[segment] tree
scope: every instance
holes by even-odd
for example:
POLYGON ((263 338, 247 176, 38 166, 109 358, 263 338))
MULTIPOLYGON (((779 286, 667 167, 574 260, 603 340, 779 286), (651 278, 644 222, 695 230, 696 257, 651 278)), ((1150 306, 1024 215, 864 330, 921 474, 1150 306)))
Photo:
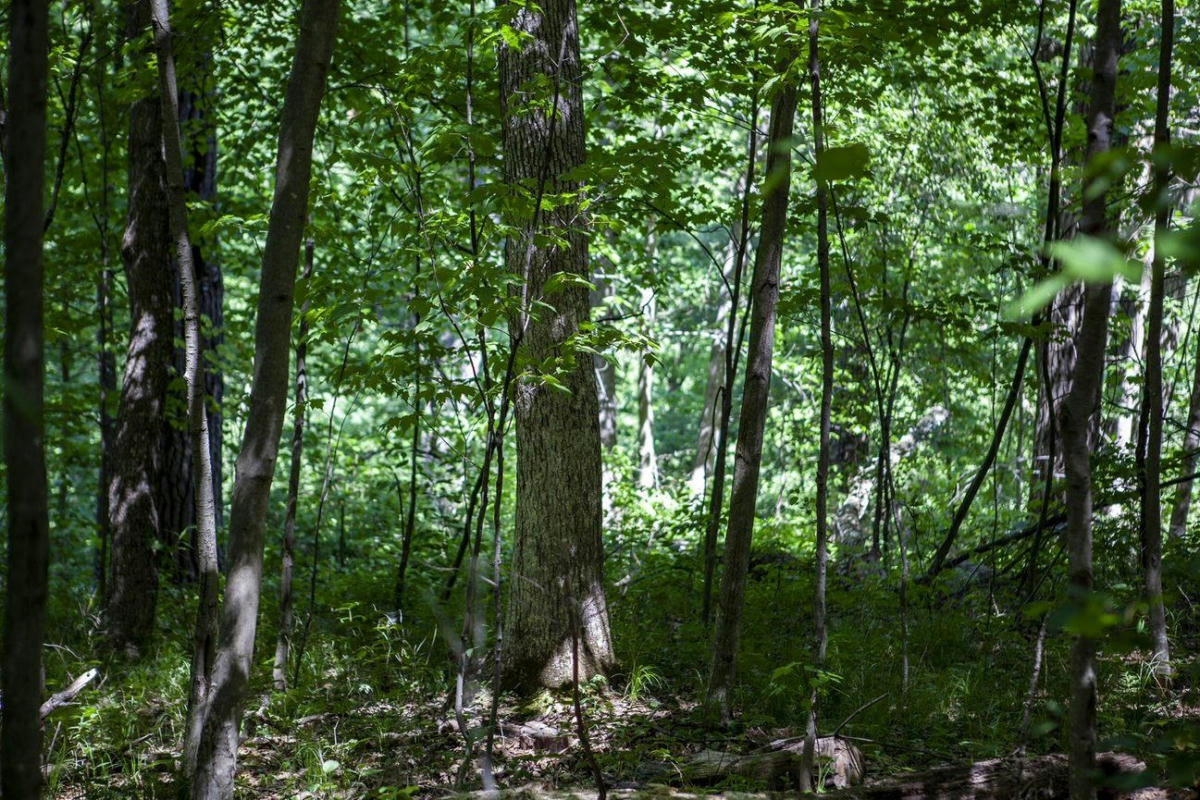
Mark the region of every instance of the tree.
POLYGON ((762 208, 762 224, 752 280, 753 302, 751 310, 746 364, 720 594, 720 605, 707 690, 708 701, 718 707, 724 717, 729 715, 729 694, 733 682, 756 507, 774 347, 776 311, 791 175, 790 145, 797 102, 797 93, 790 60, 784 62, 783 78, 772 104, 762 208))
MULTIPOLYGON (((1062 410, 1063 457, 1067 475, 1066 498, 1068 517, 1067 543, 1070 587, 1082 609, 1093 588, 1092 537, 1093 490, 1089 433, 1100 396, 1113 282, 1091 282, 1085 285, 1083 317, 1076 341, 1076 358, 1071 389, 1062 410)), ((1096 754, 1096 643, 1089 635, 1077 635, 1073 646, 1071 667, 1070 754, 1070 795, 1073 800, 1086 800, 1095 796, 1092 778, 1096 754)), ((1093 165, 1110 149, 1112 141, 1118 57, 1121 39, 1121 0, 1099 0, 1094 41, 1094 65, 1090 104, 1087 116, 1087 161, 1093 165)), ((1085 179, 1080 232, 1088 237, 1105 237, 1109 232, 1107 194, 1094 171, 1085 179)))
POLYGON ((591 354, 577 349, 577 336, 589 320, 586 214, 580 203, 581 184, 574 174, 584 162, 584 118, 577 14, 574 0, 548 0, 539 8, 521 8, 510 23, 523 42, 500 45, 499 60, 505 180, 524 209, 505 243, 506 268, 521 281, 521 306, 510 320, 510 335, 526 371, 516 383, 514 405, 517 446, 517 499, 505 649, 505 683, 528 688, 540 685, 555 687, 605 673, 614 663, 603 579, 600 431, 596 383, 591 354))
MULTIPOLYGON (((109 495, 112 565, 106 622, 112 646, 136 653, 153 634, 158 584, 155 543, 161 529, 159 492, 162 470, 163 422, 173 349, 173 276, 162 142, 162 122, 158 92, 148 85, 141 92, 129 110, 129 136, 128 211, 122 250, 130 307, 130 334, 113 445, 113 459, 109 495)), ((150 26, 150 0, 138 0, 127 8, 126 35, 131 41, 144 34, 150 26)))
POLYGON ((6 798, 21 800, 40 797, 42 784, 40 707, 43 693, 42 659, 48 591, 49 540, 44 415, 43 202, 48 60, 48 3, 37 0, 14 0, 9 9, 8 89, 4 155, 5 177, 5 243, 4 284, 5 306, 3 425, 7 496, 8 553, 3 641, 3 716, 0 725, 0 790, 6 798))
POLYGON ((1174 0, 1162 0, 1161 38, 1154 140, 1159 160, 1154 167, 1155 233, 1154 253, 1151 265, 1151 287, 1144 346, 1146 364, 1137 442, 1137 457, 1139 469, 1141 563, 1145 590, 1150 607, 1150 623, 1156 674, 1169 677, 1172 672, 1162 591, 1162 529, 1161 458, 1163 431, 1163 410, 1162 337, 1165 284, 1165 259, 1162 246, 1168 231, 1171 209, 1166 193, 1171 180, 1170 169, 1163 161, 1163 152, 1170 143, 1169 115, 1174 24, 1174 0))
POLYGON ((297 264, 307 210, 315 129, 334 47, 340 6, 340 0, 304 0, 300 12, 300 30, 281 115, 274 197, 270 213, 256 317, 254 374, 249 402, 249 415, 236 467, 230 523, 229 576, 226 583, 210 686, 205 699, 188 713, 198 718, 200 734, 191 791, 192 800, 229 800, 233 795, 240 722, 252 662, 260 595, 267 508, 286 407, 290 335, 297 264))

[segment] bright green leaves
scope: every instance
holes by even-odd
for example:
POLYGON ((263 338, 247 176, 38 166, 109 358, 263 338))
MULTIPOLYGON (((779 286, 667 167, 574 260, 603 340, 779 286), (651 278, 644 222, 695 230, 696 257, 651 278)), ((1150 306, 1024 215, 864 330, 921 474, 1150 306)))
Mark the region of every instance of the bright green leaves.
POLYGON ((1036 284, 1006 309, 1006 315, 1011 319, 1026 317, 1038 312, 1052 301, 1059 291, 1077 281, 1088 283, 1100 283, 1109 282, 1119 276, 1131 281, 1139 281, 1143 265, 1128 258, 1117 248, 1109 242, 1092 237, 1080 236, 1073 240, 1053 243, 1047 247, 1047 253, 1063 266, 1060 272, 1036 284))
POLYGON ((814 179, 820 182, 832 182, 860 177, 866 173, 870 162, 870 153, 866 145, 858 142, 847 145, 828 148, 818 156, 812 170, 814 179))

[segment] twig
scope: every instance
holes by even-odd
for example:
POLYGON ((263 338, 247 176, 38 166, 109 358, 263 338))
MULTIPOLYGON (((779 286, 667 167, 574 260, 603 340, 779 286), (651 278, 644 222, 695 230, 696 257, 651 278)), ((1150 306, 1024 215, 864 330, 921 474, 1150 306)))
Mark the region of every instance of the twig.
POLYGON ((54 694, 41 705, 39 714, 41 720, 45 720, 56 709, 70 703, 85 687, 99 676, 99 669, 93 668, 80 675, 65 689, 54 694))
POLYGON ((876 704, 889 695, 889 692, 886 692, 860 706, 844 719, 834 730, 830 736, 835 738, 839 737, 840 731, 853 719, 862 712, 876 704))

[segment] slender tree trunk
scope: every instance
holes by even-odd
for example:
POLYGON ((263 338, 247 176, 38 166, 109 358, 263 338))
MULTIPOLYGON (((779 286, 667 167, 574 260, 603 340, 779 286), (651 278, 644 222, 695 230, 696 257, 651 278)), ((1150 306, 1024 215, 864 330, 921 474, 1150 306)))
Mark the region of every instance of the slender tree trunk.
MULTIPOLYGON (((638 486, 645 491, 658 487, 657 456, 654 437, 654 414, 653 399, 654 369, 644 356, 638 363, 638 403, 639 449, 638 486)), ((648 336, 652 334, 656 321, 656 299, 653 289, 646 289, 642 291, 641 304, 643 316, 643 335, 648 336)), ((649 248, 653 252, 653 243, 649 248)))
POLYGON ((732 280, 729 286, 730 303, 725 342, 724 383, 720 392, 721 403, 719 424, 716 439, 718 443, 713 469, 704 543, 704 580, 701 619, 707 628, 712 616, 712 598, 716 572, 718 538, 723 504, 734 382, 742 341, 739 334, 738 311, 744 265, 749 243, 749 220, 751 192, 757 161, 758 129, 758 97, 756 92, 751 100, 745 177, 743 187, 740 224, 732 280))
MULTIPOLYGON (((603 356, 595 355, 593 360, 597 377, 601 444, 605 451, 611 451, 617 443, 617 377, 615 365, 603 356)), ((615 294, 610 274, 600 273, 593 276, 593 284, 597 287, 589 299, 593 308, 604 308, 607 299, 615 294)), ((606 259, 602 263, 605 269, 613 269, 611 264, 606 259)), ((605 480, 606 488, 610 478, 606 475, 605 480)))
MULTIPOLYGON (((816 189, 817 221, 817 257, 820 276, 822 379, 816 497, 816 581, 814 601, 814 666, 818 671, 824 667, 827 645, 826 612, 826 591, 829 477, 831 457, 830 436, 834 367, 834 350, 832 336, 832 299, 828 226, 828 186, 824 179, 818 177, 816 189)), ((815 159, 820 162, 825 148, 819 50, 819 31, 821 0, 811 0, 809 9, 809 70, 815 159)), ((801 790, 815 790, 815 759, 820 695, 815 682, 811 691, 800 778, 801 790)))
POLYGON ((526 373, 516 384, 517 484, 514 554, 507 624, 505 682, 511 685, 557 687, 573 681, 572 629, 580 631, 579 681, 607 671, 614 663, 603 582, 601 450, 595 374, 590 354, 570 354, 569 341, 589 319, 588 289, 573 284, 547 295, 543 286, 557 272, 587 277, 586 213, 573 200, 542 211, 541 198, 579 192, 580 186, 569 174, 585 161, 584 113, 576 0, 545 0, 540 9, 530 6, 517 11, 511 25, 526 38, 520 47, 500 45, 499 60, 505 178, 513 190, 533 202, 518 221, 519 232, 509 237, 504 251, 508 269, 522 280, 521 313, 509 322, 514 347, 521 347, 534 365, 569 352, 558 376, 569 392, 558 391, 526 373), (537 243, 543 231, 551 231, 564 242, 554 247, 537 243), (553 306, 536 311, 534 302, 553 306))
POLYGON ((98 597, 102 608, 108 603, 108 552, 111 539, 111 520, 108 488, 112 478, 114 423, 111 411, 111 399, 116 394, 116 368, 112 345, 113 326, 112 293, 114 275, 109 263, 107 235, 102 230, 102 270, 97 286, 97 314, 98 318, 97 349, 101 446, 99 477, 97 496, 97 546, 95 564, 98 597))
POLYGON ((42 743, 40 709, 43 692, 42 658, 48 590, 49 543, 44 433, 43 201, 48 60, 48 3, 37 0, 13 0, 9 7, 8 80, 5 161, 4 359, 3 434, 7 499, 8 542, 2 667, 3 706, 0 727, 0 793, 15 800, 40 797, 42 786, 42 743))
MULTIPOLYGON (((165 167, 162 154, 162 121, 157 92, 135 100, 129 112, 129 198, 127 220, 122 248, 131 313, 131 329, 113 448, 112 479, 108 487, 112 535, 110 595, 106 611, 108 636, 113 646, 134 653, 149 640, 154 626, 158 580, 154 546, 160 530, 160 485, 163 427, 174 331, 169 222, 167 210, 165 167)), ((149 0, 138 0, 128 8, 126 36, 132 41, 150 25, 149 0)))
POLYGON ((307 212, 314 134, 335 40, 340 0, 304 0, 300 12, 300 30, 281 115, 274 199, 270 213, 257 309, 254 370, 245 432, 236 467, 229 532, 229 572, 220 619, 218 646, 211 688, 205 703, 194 711, 202 718, 196 769, 191 788, 192 800, 229 800, 233 793, 239 725, 251 670, 259 602, 267 508, 285 413, 289 370, 289 345, 297 264, 307 212))
MULTIPOLYGON (((216 550, 216 519, 209 445, 208 416, 205 411, 200 310, 192 245, 188 234, 182 138, 180 133, 176 68, 167 0, 152 0, 152 23, 157 54, 162 132, 167 184, 169 226, 175 249, 184 312, 185 358, 184 380, 186 393, 189 451, 195 462, 187 472, 193 482, 191 493, 193 499, 200 584, 199 599, 195 626, 189 708, 203 706, 211 686, 217 618, 218 577, 216 550)), ((185 733, 185 771, 191 775, 199 731, 190 725, 185 733)))
MULTIPOLYGON (((1138 455, 1141 496, 1140 530, 1142 567, 1145 591, 1148 599, 1155 673, 1168 678, 1172 673, 1162 591, 1162 542, 1161 463, 1163 412, 1162 335, 1165 286, 1165 264, 1160 245, 1169 228, 1170 208, 1167 191, 1171 178, 1169 166, 1159 163, 1154 170, 1154 184, 1156 205, 1154 253, 1151 268, 1151 283, 1145 342, 1146 369, 1138 431, 1138 455)), ((1174 0, 1162 0, 1161 38, 1154 140, 1156 149, 1165 148, 1170 142, 1169 114, 1174 26, 1174 0)))
MULTIPOLYGON (((1091 423, 1100 395, 1106 345, 1112 281, 1085 286, 1083 319, 1076 342, 1076 359, 1071 390, 1062 411, 1062 425, 1068 518, 1067 545, 1071 589, 1081 603, 1093 590, 1092 544, 1092 514, 1093 500, 1089 440, 1091 423)), ((1073 800, 1089 800, 1095 796, 1091 773, 1095 765, 1096 733, 1096 642, 1088 636, 1078 635, 1073 646, 1071 671, 1070 752, 1070 795, 1073 800)), ((1110 149, 1112 139, 1118 55, 1121 37, 1121 0, 1099 0, 1094 45, 1093 84, 1087 122, 1089 163, 1110 149)), ((1080 230, 1086 236, 1103 237, 1109 234, 1106 193, 1094 185, 1092 177, 1085 184, 1080 230)))
POLYGON ((721 445, 719 438, 718 406, 726 379, 725 368, 727 343, 723 330, 732 311, 732 295, 729 281, 736 280, 735 271, 740 225, 735 222, 726 250, 725 263, 718 291, 718 305, 707 371, 704 402, 698 427, 698 437, 696 453, 688 480, 689 490, 693 498, 703 498, 705 486, 713 471, 717 450, 721 445))
MULTIPOLYGON (((223 375, 216 354, 223 341, 223 277, 216 253, 215 237, 207 240, 192 239, 191 252, 201 325, 201 363, 204 386, 204 409, 209 435, 209 448, 216 528, 222 525, 222 485, 221 476, 223 375)), ((171 419, 165 421, 160 518, 164 556, 176 580, 194 581, 201 569, 192 468, 196 461, 191 449, 191 438, 188 428, 171 419)), ((215 203, 217 154, 215 123, 212 118, 211 56, 205 53, 196 58, 192 72, 196 77, 196 85, 182 87, 177 93, 182 142, 185 192, 207 206, 215 203)), ((182 375, 187 369, 186 348, 174 351, 174 368, 182 375)), ((181 275, 176 275, 175 302, 187 315, 181 275)), ((207 31, 189 31, 197 38, 212 38, 207 31)), ((186 340, 186 330, 177 324, 176 335, 186 340)))
POLYGON ((764 431, 767 413, 781 263, 791 176, 791 152, 787 143, 792 135, 797 99, 796 85, 788 83, 781 86, 772 106, 760 240, 755 261, 748 350, 741 409, 720 596, 720 609, 714 642, 713 659, 706 698, 728 717, 730 692, 733 683, 758 489, 764 431))
MULTIPOLYGON (((307 375, 308 313, 311 303, 306 297, 301 309, 296 348, 296 380, 294 394, 293 433, 291 449, 281 561, 280 598, 280 625, 273 667, 273 686, 278 691, 285 691, 287 687, 287 670, 292 636, 295 600, 293 587, 296 518, 307 402, 307 375)), ((303 281, 308 284, 313 274, 315 243, 311 236, 306 242, 303 281)))
MULTIPOLYGON (((1193 379, 1189 399, 1187 424, 1183 444, 1183 455, 1181 469, 1181 476, 1190 476, 1195 473, 1200 456, 1200 352, 1198 352, 1194 366, 1193 379)), ((1182 539, 1186 533, 1194 480, 1189 478, 1180 482, 1176 489, 1169 528, 1170 536, 1174 539, 1182 539)))

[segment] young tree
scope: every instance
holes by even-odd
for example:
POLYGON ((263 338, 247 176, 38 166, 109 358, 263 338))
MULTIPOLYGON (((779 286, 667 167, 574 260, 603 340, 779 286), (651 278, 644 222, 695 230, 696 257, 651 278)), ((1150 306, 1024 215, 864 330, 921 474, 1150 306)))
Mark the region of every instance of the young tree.
MULTIPOLYGON (((1108 330, 1112 281, 1088 283, 1085 288, 1083 317, 1076 342, 1076 358, 1071 389, 1062 410, 1063 455, 1067 478, 1066 501, 1068 516, 1067 544, 1070 586, 1080 604, 1093 589, 1092 538, 1093 501, 1089 438, 1093 416, 1099 403, 1108 330)), ((1071 670, 1070 753, 1070 795, 1073 800, 1089 800, 1095 795, 1092 780, 1096 751, 1096 642, 1089 636, 1077 635, 1073 646, 1071 670)), ((1087 158, 1093 164, 1112 147, 1117 65, 1121 39, 1121 0, 1099 0, 1094 38, 1094 66, 1087 126, 1088 135, 1087 158)), ((1106 237, 1110 232, 1106 192, 1093 173, 1085 180, 1080 232, 1090 237, 1106 237)))
MULTIPOLYGON (((1160 161, 1154 166, 1155 240, 1151 270, 1151 286, 1144 351, 1146 362, 1141 411, 1138 429, 1137 452, 1141 494, 1140 515, 1141 562, 1145 590, 1150 606, 1150 623, 1156 673, 1168 677, 1172 672, 1162 591, 1162 526, 1161 463, 1163 416, 1162 334, 1165 285, 1165 259, 1162 252, 1162 243, 1168 230, 1170 215, 1170 205, 1167 192, 1171 177, 1169 167, 1160 161)), ((1161 159, 1163 150, 1170 142, 1169 112, 1174 31, 1174 0, 1163 0, 1155 130, 1155 149, 1161 159)))
MULTIPOLYGON (((795 77, 785 74, 772 105, 762 207, 762 223, 752 282, 753 300, 748 338, 748 351, 741 408, 720 595, 720 605, 707 692, 707 700, 718 707, 724 717, 729 715, 729 693, 733 682, 755 514, 775 336, 776 309, 791 176, 791 141, 797 100, 795 77)), ((792 67, 790 60, 784 62, 784 69, 790 71, 792 67)))
POLYGON ((589 293, 581 278, 588 276, 586 214, 578 199, 582 185, 572 173, 585 161, 585 138, 577 14, 575 0, 547 0, 539 7, 523 7, 510 23, 523 39, 520 46, 501 44, 499 62, 505 180, 527 205, 505 247, 506 267, 521 280, 521 310, 509 321, 513 345, 522 349, 522 362, 538 366, 557 360, 565 392, 528 372, 516 383, 514 400, 517 441, 517 489, 514 551, 505 643, 505 683, 525 687, 556 687, 606 672, 614 663, 603 583, 601 451, 596 381, 591 355, 574 350, 571 340, 589 320, 589 293), (556 288, 549 281, 559 274, 569 277, 556 288), (546 197, 556 198, 552 209, 542 208, 546 197))
POLYGON ((14 0, 9 7, 8 89, 4 155, 5 178, 4 343, 3 442, 6 474, 8 543, 2 668, 3 705, 0 726, 0 793, 15 800, 41 797, 41 706, 43 690, 42 659, 48 589, 49 542, 44 427, 43 199, 48 65, 48 3, 37 0, 14 0))
MULTIPOLYGON (((826 625, 826 591, 829 475, 831 458, 830 439, 832 398, 834 373, 834 352, 832 336, 832 296, 830 272, 830 249, 828 231, 828 184, 818 171, 816 190, 817 220, 817 253, 820 287, 820 335, 822 355, 822 379, 816 497, 816 581, 814 603, 814 667, 819 670, 824 667, 828 637, 826 625)), ((819 51, 819 43, 821 0, 811 0, 809 8, 809 69, 815 162, 819 167, 825 150, 823 105, 819 51)), ((815 790, 815 756, 820 695, 815 684, 811 692, 800 778, 802 790, 815 790)))
POLYGON ((334 45, 340 8, 340 0, 304 0, 300 12, 300 30, 281 114, 274 196, 268 226, 257 309, 254 368, 246 427, 236 467, 230 523, 229 575, 224 595, 210 689, 203 702, 188 713, 198 717, 200 734, 191 789, 192 800, 228 800, 233 794, 240 721, 252 664, 259 602, 267 508, 286 408, 291 325, 296 273, 308 203, 314 135, 334 45))
MULTIPOLYGON (((160 488, 168 374, 173 352, 173 282, 164 160, 162 154, 162 122, 158 93, 148 83, 129 109, 128 180, 128 211, 122 250, 130 307, 130 334, 113 445, 109 499, 111 527, 111 575, 106 617, 108 636, 114 646, 134 653, 151 638, 155 617, 158 577, 154 546, 160 530, 160 488)), ((147 31, 150 24, 150 0, 138 0, 127 8, 126 35, 131 41, 147 31)))

